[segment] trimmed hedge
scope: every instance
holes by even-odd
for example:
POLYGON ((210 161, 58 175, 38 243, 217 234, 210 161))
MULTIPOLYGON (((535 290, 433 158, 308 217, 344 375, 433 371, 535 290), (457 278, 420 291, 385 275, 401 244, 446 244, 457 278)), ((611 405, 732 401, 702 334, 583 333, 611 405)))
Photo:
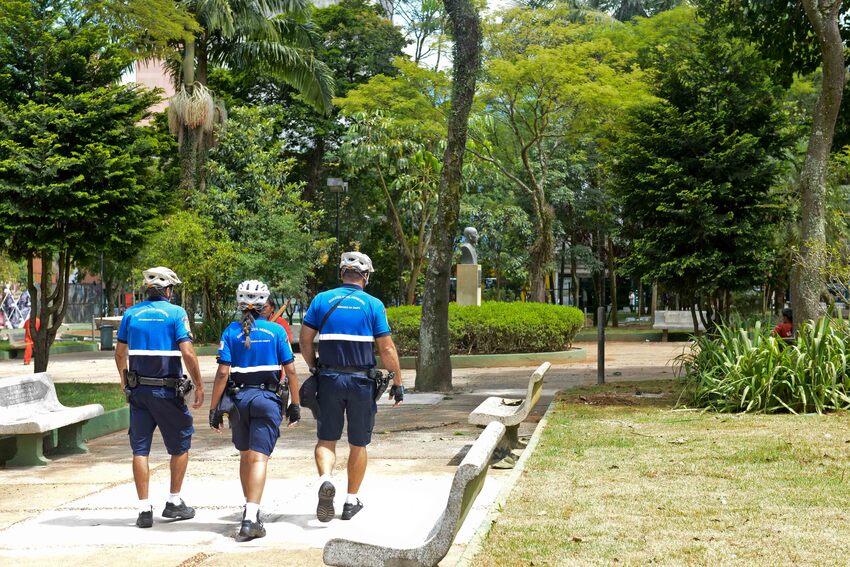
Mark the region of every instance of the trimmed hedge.
MULTIPOLYGON (((449 304, 449 320, 450 348, 452 354, 489 354, 549 352, 567 350, 584 323, 584 314, 574 307, 534 303, 483 302, 481 306, 460 306, 455 303, 449 304)), ((393 339, 401 356, 414 356, 418 353, 421 306, 405 306, 387 309, 388 320, 393 333, 393 339)))

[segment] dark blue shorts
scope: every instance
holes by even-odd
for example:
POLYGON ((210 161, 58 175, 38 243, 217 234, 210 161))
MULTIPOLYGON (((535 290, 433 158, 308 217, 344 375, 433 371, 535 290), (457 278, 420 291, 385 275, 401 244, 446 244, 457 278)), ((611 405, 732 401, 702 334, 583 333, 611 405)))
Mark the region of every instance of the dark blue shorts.
POLYGON ((130 416, 129 439, 134 456, 147 456, 150 452, 154 431, 158 426, 169 455, 179 455, 189 451, 191 444, 191 437, 194 432, 193 419, 186 404, 179 401, 173 388, 141 385, 132 390, 130 398, 130 416))
POLYGON ((338 373, 322 370, 318 378, 318 402, 321 410, 317 425, 317 435, 320 440, 329 441, 336 441, 341 438, 344 422, 343 416, 347 417, 348 433, 348 442, 355 446, 367 446, 371 440, 377 406, 374 397, 375 381, 361 375, 345 373, 338 373))
POLYGON ((268 390, 254 389, 243 389, 235 395, 235 404, 238 411, 238 419, 231 420, 232 438, 235 447, 240 451, 252 450, 270 456, 273 451, 280 432, 279 431, 283 416, 282 405, 279 397, 268 390))

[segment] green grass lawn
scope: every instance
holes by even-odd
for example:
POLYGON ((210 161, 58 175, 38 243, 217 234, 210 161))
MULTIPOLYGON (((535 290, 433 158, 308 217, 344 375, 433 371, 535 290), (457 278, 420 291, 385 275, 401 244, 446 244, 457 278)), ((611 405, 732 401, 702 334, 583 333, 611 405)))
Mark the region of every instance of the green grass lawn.
POLYGON ((847 466, 850 449, 850 424, 845 413, 819 416, 715 414, 673 409, 680 396, 677 383, 670 381, 628 383, 573 390, 561 396, 537 447, 474 563, 478 565, 825 565, 846 564, 850 551, 850 473, 847 466), (662 397, 638 397, 635 390, 662 397))
MULTIPOLYGON (((51 347, 65 346, 82 344, 82 342, 77 340, 55 340, 51 347)), ((8 341, 0 341, 0 350, 8 351, 13 350, 23 350, 23 347, 13 349, 10 345, 8 341)))
POLYGON ((93 384, 63 383, 55 384, 58 399, 63 405, 72 407, 95 403, 102 404, 106 412, 126 405, 125 398, 116 378, 116 384, 93 384))

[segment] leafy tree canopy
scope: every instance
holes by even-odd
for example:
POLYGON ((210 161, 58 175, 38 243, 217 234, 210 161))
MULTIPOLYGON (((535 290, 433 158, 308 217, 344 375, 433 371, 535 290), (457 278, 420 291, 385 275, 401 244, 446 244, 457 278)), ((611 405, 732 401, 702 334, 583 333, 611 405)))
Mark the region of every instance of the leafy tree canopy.
POLYGON ((635 110, 630 131, 614 151, 613 169, 626 223, 623 232, 632 241, 625 267, 646 281, 657 280, 668 287, 687 294, 712 294, 718 291, 744 288, 760 281, 765 272, 763 262, 777 215, 771 191, 778 169, 777 159, 788 144, 783 132, 785 116, 780 107, 781 91, 774 82, 776 64, 764 60, 752 44, 730 37, 725 29, 705 29, 688 48, 667 52, 659 70, 656 94, 665 100, 635 110))

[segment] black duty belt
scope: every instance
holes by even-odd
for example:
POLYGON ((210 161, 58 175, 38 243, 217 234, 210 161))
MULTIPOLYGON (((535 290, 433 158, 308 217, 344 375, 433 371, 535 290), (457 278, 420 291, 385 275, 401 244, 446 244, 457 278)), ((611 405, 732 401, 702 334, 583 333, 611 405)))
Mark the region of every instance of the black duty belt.
POLYGON ((368 369, 360 367, 348 367, 326 366, 320 366, 320 371, 327 371, 339 373, 343 373, 361 375, 368 378, 368 369))
POLYGON ((158 378, 138 376, 138 385, 161 386, 171 388, 177 387, 181 379, 179 378, 158 378))
POLYGON ((278 388, 278 384, 272 385, 262 384, 256 385, 258 384, 238 384, 237 387, 241 389, 245 388, 248 389, 257 389, 273 391, 274 392, 278 388))

